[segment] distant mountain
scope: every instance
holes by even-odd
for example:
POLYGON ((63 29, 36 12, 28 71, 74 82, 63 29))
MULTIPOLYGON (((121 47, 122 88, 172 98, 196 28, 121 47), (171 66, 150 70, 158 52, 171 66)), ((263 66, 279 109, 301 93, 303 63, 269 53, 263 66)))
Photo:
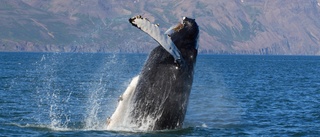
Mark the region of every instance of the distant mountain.
POLYGON ((160 24, 164 31, 171 26, 181 21, 183 16, 195 18, 200 27, 200 47, 199 51, 203 53, 226 54, 270 54, 293 55, 320 55, 320 0, 216 0, 212 1, 206 0, 154 0, 150 1, 146 0, 0 0, 0 51, 73 52, 148 52, 158 44, 155 41, 142 32, 131 26, 128 22, 128 18, 137 15, 142 15, 151 21, 160 24))

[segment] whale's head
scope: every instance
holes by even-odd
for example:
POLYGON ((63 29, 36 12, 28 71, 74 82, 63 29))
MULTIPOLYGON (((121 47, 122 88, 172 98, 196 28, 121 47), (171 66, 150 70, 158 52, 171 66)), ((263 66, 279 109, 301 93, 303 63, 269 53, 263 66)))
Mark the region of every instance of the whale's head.
MULTIPOLYGON (((182 44, 177 44, 175 43, 182 43, 180 42, 189 43, 194 46, 196 47, 192 47, 196 49, 198 48, 197 44, 191 44, 192 43, 197 43, 197 42, 199 35, 199 28, 195 20, 195 19, 190 18, 186 17, 183 17, 182 22, 170 28, 166 31, 166 34, 171 37, 172 40, 177 46, 182 44)), ((185 44, 183 44, 183 45, 187 45, 185 44)), ((190 44, 187 44, 188 45, 190 44)))

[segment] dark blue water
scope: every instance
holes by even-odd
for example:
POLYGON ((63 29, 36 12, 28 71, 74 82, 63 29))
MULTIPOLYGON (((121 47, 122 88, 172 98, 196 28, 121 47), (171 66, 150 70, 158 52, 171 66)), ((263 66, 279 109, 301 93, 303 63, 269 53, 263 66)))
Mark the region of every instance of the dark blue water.
POLYGON ((138 74, 147 56, 134 54, 117 54, 45 53, 0 53, 0 136, 138 136, 316 136, 320 134, 320 57, 306 56, 232 56, 200 55, 197 62, 194 83, 185 122, 183 129, 171 131, 139 133, 105 131, 103 127, 107 117, 111 115, 115 109, 118 97, 122 94, 132 77, 138 74))

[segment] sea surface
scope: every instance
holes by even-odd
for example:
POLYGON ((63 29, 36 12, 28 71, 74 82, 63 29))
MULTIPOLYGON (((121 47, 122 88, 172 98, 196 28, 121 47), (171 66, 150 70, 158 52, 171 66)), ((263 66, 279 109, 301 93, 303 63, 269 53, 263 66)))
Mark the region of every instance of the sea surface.
POLYGON ((116 107, 118 98, 124 91, 132 78, 138 74, 147 58, 146 54, 59 53, 1 53, 0 54, 0 136, 160 136, 267 136, 320 136, 320 56, 268 56, 198 55, 193 86, 190 97, 188 109, 183 129, 152 132, 117 132, 104 130, 107 117, 111 115, 116 107))

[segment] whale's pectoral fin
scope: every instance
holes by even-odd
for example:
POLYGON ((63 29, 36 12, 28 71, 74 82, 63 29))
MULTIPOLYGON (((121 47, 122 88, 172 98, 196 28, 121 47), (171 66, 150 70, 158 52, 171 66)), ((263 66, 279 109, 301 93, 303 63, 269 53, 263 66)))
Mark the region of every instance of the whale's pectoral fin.
POLYGON ((151 36, 154 39, 167 51, 174 57, 176 63, 179 63, 179 67, 180 66, 184 64, 180 64, 180 63, 184 63, 184 59, 183 59, 179 50, 172 41, 168 34, 161 34, 161 32, 158 26, 160 25, 156 24, 152 24, 147 18, 143 18, 143 17, 139 15, 129 19, 129 22, 134 26, 140 29, 151 36))

